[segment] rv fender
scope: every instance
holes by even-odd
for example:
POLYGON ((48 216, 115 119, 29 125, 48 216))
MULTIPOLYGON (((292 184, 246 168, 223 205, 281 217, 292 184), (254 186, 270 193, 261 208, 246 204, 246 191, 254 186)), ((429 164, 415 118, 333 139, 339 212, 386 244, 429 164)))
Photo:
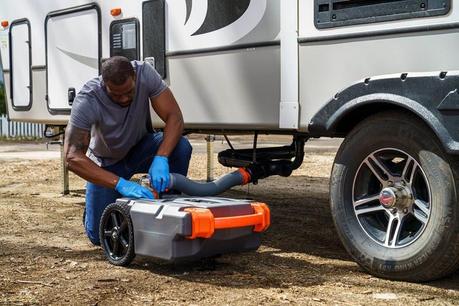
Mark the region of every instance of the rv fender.
POLYGON ((345 137, 356 125, 367 117, 381 112, 397 110, 414 114, 424 122, 436 135, 441 142, 446 152, 450 154, 459 154, 459 95, 456 90, 459 83, 459 76, 452 76, 446 77, 446 72, 439 75, 407 78, 408 74, 404 74, 400 77, 382 78, 374 80, 366 79, 362 82, 357 83, 338 93, 310 120, 308 131, 312 137, 345 137))

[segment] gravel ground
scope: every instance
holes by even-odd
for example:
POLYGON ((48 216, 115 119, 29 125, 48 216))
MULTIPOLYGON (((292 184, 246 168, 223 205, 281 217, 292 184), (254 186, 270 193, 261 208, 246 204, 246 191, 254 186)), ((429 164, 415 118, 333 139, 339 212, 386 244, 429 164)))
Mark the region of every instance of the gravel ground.
MULTIPOLYGON (((241 305, 268 304, 318 304, 355 305, 419 304, 446 305, 459 304, 459 273, 438 281, 420 284, 389 281, 373 277, 363 271, 352 261, 343 248, 333 227, 328 204, 328 181, 335 151, 308 149, 303 165, 289 178, 272 177, 261 181, 255 186, 235 188, 225 193, 227 197, 244 198, 249 197, 268 204, 272 212, 272 226, 263 236, 262 245, 257 252, 225 255, 214 261, 204 261, 179 265, 138 256, 128 268, 111 266, 105 259, 100 248, 89 245, 81 223, 84 204, 84 181, 71 173, 70 180, 71 194, 66 196, 61 196, 60 163, 58 159, 22 160, 0 160, 0 275, 0 305, 63 304, 107 305, 138 304, 142 305, 161 304, 212 305, 236 304, 241 305)), ((206 155, 197 149, 193 156, 190 173, 191 178, 201 180, 206 179, 206 155)), ((232 171, 216 164, 215 177, 232 171)))

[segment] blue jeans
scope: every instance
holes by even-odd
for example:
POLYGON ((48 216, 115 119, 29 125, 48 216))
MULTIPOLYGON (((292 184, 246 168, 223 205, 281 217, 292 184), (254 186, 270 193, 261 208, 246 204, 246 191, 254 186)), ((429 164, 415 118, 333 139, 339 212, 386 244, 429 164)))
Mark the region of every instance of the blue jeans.
MULTIPOLYGON (((147 173, 154 157, 162 141, 163 137, 163 133, 156 133, 152 134, 148 134, 137 144, 131 149, 125 158, 114 164, 102 168, 128 180, 135 174, 140 173, 147 173)), ((88 182, 87 181, 86 191, 85 222, 84 226, 88 237, 93 244, 100 245, 99 236, 99 225, 102 213, 107 206, 123 196, 114 189, 107 188, 88 182)), ((192 151, 192 147, 186 138, 182 137, 169 157, 169 161, 170 173, 178 173, 186 176, 188 169, 192 151)))

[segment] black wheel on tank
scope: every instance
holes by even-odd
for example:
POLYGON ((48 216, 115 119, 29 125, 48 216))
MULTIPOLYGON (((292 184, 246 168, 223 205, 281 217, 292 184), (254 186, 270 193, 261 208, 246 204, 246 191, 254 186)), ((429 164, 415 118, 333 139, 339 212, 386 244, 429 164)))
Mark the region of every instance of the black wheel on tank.
POLYGON ((397 112, 385 112, 368 118, 356 126, 345 139, 337 153, 332 170, 330 186, 331 209, 336 229, 346 249, 358 264, 371 274, 390 279, 420 282, 436 279, 447 275, 455 271, 459 263, 459 231, 456 175, 454 158, 446 154, 436 136, 424 123, 413 115, 397 112))
POLYGON ((101 245, 108 260, 111 264, 119 266, 126 266, 131 263, 135 256, 133 227, 130 215, 130 206, 125 202, 116 202, 107 206, 102 215, 100 223, 100 237, 101 245))

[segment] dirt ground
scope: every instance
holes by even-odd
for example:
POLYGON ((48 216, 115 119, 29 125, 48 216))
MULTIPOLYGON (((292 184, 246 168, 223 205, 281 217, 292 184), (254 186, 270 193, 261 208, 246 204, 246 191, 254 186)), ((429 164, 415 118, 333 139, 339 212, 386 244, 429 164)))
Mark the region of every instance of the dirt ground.
MULTIPOLYGON (((272 212, 272 226, 263 236, 262 247, 256 252, 221 256, 217 260, 177 265, 150 258, 138 257, 126 268, 112 266, 105 259, 101 249, 90 245, 85 235, 81 220, 84 204, 84 181, 71 173, 70 179, 71 194, 66 196, 61 195, 61 172, 59 159, 29 160, 0 160, 0 305, 20 305, 43 304, 125 305, 180 304, 190 305, 317 304, 350 305, 425 304, 446 305, 459 304, 459 272, 450 277, 430 283, 416 284, 383 280, 367 274, 347 255, 338 238, 332 223, 328 202, 328 179, 334 155, 334 150, 319 153, 309 150, 301 168, 288 178, 273 177, 260 181, 257 186, 239 187, 227 192, 223 196, 239 198, 249 197, 268 204, 272 212)), ((202 180, 206 178, 206 155, 198 150, 192 158, 190 178, 202 180)), ((215 176, 232 170, 221 167, 216 161, 215 176)))

